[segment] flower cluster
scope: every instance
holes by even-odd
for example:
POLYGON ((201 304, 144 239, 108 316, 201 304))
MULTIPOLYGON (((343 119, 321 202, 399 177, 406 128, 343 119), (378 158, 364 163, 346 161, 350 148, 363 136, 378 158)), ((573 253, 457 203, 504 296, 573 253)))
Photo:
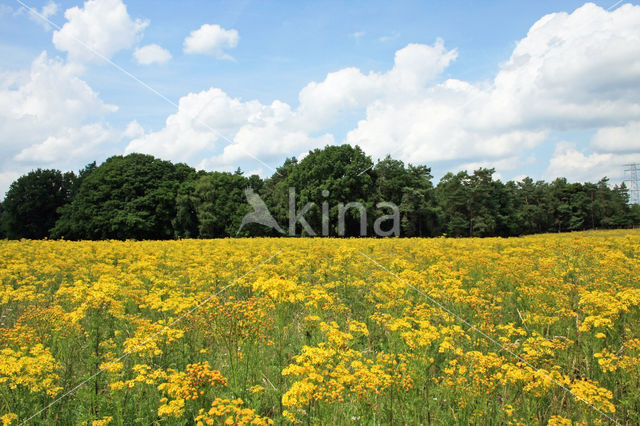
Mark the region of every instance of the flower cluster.
POLYGON ((503 239, 288 239, 274 238, 161 241, 0 241, 0 424, 16 424, 56 400, 54 407, 39 414, 41 424, 130 424, 134 423, 263 424, 297 422, 310 424, 353 423, 374 424, 595 424, 613 419, 623 424, 640 424, 637 399, 640 392, 640 230, 621 230, 503 239), (73 396, 55 400, 71 389, 73 396))
POLYGON ((273 420, 256 414, 255 410, 243 407, 243 403, 242 399, 229 400, 225 399, 217 398, 212 402, 211 407, 208 411, 201 409, 195 420, 198 426, 219 424, 234 425, 250 425, 265 426, 274 424, 273 420))
POLYGON ((201 362, 203 363, 190 364, 186 366, 186 371, 182 372, 171 370, 166 379, 166 382, 159 385, 158 389, 168 396, 161 400, 162 404, 158 409, 158 415, 165 416, 180 417, 183 413, 185 405, 185 401, 197 399, 211 389, 215 385, 227 386, 227 379, 221 375, 219 371, 210 369, 208 362, 201 362))

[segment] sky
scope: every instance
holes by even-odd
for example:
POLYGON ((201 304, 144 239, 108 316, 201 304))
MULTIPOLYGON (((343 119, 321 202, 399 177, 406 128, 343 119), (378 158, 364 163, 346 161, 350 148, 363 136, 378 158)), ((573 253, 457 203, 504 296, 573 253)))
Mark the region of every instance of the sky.
POLYGON ((86 1, 0 0, 0 195, 18 177, 38 167, 77 171, 94 160, 100 163, 110 156, 139 152, 206 170, 234 171, 239 167, 246 173, 268 177, 288 157, 302 158, 309 150, 343 142, 359 146, 375 161, 389 155, 407 163, 429 165, 437 181, 445 172, 493 167, 501 180, 567 178, 571 181, 597 181, 606 175, 614 183, 622 182, 625 163, 640 162, 640 1, 475 1, 471 0, 435 1, 152 1, 94 0, 86 1))

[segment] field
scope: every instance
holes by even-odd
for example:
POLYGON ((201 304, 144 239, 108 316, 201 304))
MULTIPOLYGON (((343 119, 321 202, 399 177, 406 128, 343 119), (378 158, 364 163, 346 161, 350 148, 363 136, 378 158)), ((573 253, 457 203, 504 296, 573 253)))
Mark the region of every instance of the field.
POLYGON ((257 239, 132 242, 0 241, 0 421, 4 424, 222 424, 318 423, 413 424, 503 424, 640 423, 640 231, 610 231, 495 239, 257 239))

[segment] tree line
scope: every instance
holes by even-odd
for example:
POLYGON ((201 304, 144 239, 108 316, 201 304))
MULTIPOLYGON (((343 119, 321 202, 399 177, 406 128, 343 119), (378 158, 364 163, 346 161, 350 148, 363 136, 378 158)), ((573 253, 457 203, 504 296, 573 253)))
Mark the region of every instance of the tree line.
POLYGON ((240 228, 244 216, 252 211, 245 194, 247 187, 260 196, 278 223, 288 223, 290 210, 290 188, 295 187, 295 211, 311 202, 315 203, 303 216, 312 229, 320 229, 328 224, 328 235, 361 236, 361 209, 346 209, 343 229, 337 229, 340 203, 356 202, 366 207, 369 230, 375 217, 386 213, 377 209, 378 202, 391 202, 399 207, 401 237, 430 237, 444 235, 458 237, 516 236, 535 233, 640 226, 640 205, 629 205, 629 193, 624 184, 611 186, 606 177, 595 183, 570 183, 564 178, 557 178, 553 182, 535 181, 530 178, 505 183, 493 178, 494 169, 481 168, 472 172, 446 173, 435 186, 430 167, 406 164, 389 156, 375 163, 358 146, 342 145, 316 149, 301 160, 289 157, 267 180, 255 175, 247 177, 238 169, 235 173, 198 171, 182 163, 176 164, 141 154, 111 157, 101 164, 91 163, 77 173, 37 169, 19 178, 12 183, 0 207, 0 238, 59 239, 139 239, 208 238, 282 235, 273 229, 254 223, 240 228), (323 219, 322 204, 329 219, 323 219))

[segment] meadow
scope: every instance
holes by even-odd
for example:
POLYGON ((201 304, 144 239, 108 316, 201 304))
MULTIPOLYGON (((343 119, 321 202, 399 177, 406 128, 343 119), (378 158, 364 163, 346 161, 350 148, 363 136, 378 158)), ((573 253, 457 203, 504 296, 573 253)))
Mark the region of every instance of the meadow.
POLYGON ((0 241, 0 422, 4 424, 291 424, 568 424, 640 424, 640 230, 538 235, 505 239, 320 239, 286 238, 159 241, 0 241))

